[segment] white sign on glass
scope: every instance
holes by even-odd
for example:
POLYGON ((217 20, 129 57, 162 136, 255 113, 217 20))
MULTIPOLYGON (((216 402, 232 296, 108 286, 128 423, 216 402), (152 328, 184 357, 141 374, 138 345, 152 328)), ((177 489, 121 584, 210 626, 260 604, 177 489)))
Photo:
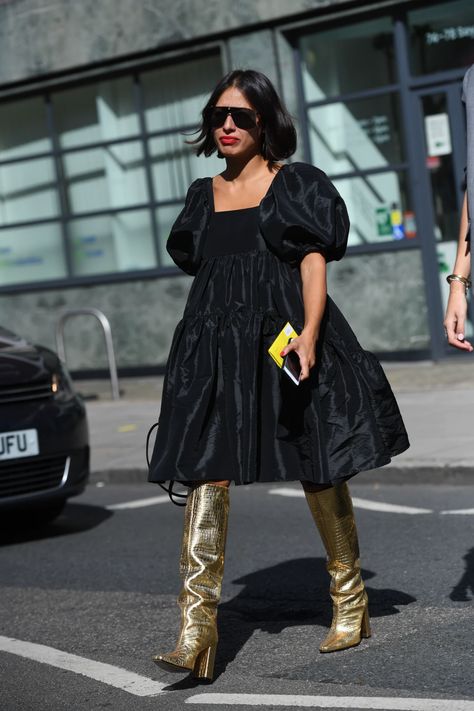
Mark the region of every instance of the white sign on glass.
POLYGON ((425 117, 425 131, 428 156, 438 156, 451 154, 452 150, 449 123, 448 115, 445 113, 430 115, 425 117))

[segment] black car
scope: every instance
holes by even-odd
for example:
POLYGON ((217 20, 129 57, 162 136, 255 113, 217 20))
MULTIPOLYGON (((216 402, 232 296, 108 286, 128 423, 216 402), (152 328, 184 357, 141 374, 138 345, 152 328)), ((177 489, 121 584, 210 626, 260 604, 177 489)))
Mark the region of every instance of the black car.
POLYGON ((31 522, 41 522, 52 519, 60 513, 68 497, 81 493, 85 487, 89 476, 89 442, 86 412, 82 399, 74 390, 70 377, 57 355, 48 348, 33 344, 0 327, 0 520, 20 511, 27 511, 31 522))

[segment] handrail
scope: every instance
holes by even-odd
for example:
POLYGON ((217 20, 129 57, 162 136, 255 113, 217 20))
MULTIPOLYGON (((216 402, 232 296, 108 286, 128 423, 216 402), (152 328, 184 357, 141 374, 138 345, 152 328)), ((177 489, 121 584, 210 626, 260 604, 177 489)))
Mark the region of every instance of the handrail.
POLYGON ((102 311, 95 308, 80 308, 78 309, 69 309, 61 313, 56 326, 56 347, 59 358, 66 363, 66 357, 64 341, 64 329, 66 321, 72 317, 80 315, 90 315, 95 317, 99 322, 102 328, 104 335, 111 383, 112 399, 117 400, 120 398, 117 370, 111 330, 110 322, 102 311))

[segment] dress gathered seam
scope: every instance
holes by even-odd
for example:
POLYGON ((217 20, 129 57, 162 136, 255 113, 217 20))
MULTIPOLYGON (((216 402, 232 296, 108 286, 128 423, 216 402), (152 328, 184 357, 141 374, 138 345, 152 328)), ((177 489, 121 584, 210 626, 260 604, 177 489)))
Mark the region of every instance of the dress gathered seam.
POLYGON ((207 319, 213 317, 220 318, 235 315, 245 317, 253 316, 262 317, 282 318, 277 311, 270 309, 260 309, 238 308, 230 308, 226 310, 217 309, 200 311, 196 310, 191 312, 184 312, 182 320, 189 319, 200 318, 207 319))
POLYGON ((231 257, 247 256, 254 256, 258 254, 266 255, 267 256, 271 253, 264 249, 258 249, 246 250, 238 252, 231 252, 223 254, 215 255, 211 255, 202 258, 202 264, 209 262, 223 259, 231 257))

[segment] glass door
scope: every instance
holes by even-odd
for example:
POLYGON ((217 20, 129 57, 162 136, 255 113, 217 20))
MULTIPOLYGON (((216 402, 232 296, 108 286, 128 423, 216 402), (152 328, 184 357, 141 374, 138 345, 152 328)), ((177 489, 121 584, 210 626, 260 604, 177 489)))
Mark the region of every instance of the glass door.
MULTIPOLYGON (((420 155, 423 165, 421 172, 423 179, 428 212, 432 221, 432 235, 436 250, 438 269, 438 282, 441 293, 443 312, 446 308, 449 292, 446 276, 453 270, 457 247, 460 216, 464 191, 463 180, 466 156, 465 124, 464 109, 461 99, 460 84, 456 83, 417 91, 418 95, 424 139, 424 145, 420 155)), ((471 317, 465 333, 472 335, 473 329, 471 317)))

